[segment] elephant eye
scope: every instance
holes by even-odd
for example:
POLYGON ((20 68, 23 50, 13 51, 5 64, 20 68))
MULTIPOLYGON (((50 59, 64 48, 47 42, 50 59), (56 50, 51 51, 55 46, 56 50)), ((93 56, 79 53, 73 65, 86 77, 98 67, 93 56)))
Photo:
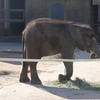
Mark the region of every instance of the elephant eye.
POLYGON ((88 34, 88 37, 91 39, 96 36, 93 34, 88 34))

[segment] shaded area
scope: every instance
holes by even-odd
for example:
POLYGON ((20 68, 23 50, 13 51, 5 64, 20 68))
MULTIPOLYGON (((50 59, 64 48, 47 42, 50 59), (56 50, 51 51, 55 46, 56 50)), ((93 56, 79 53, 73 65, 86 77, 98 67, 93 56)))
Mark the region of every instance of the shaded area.
POLYGON ((47 85, 47 83, 42 84, 44 85, 33 85, 29 83, 25 83, 28 85, 30 85, 34 88, 35 87, 41 91, 50 93, 54 95, 55 96, 57 96, 63 98, 62 100, 65 98, 66 99, 100 99, 100 85, 99 83, 99 87, 95 87, 93 86, 89 83, 84 81, 84 80, 78 78, 77 77, 75 81, 69 80, 71 81, 64 81, 61 83, 56 81, 48 82, 49 85, 47 85), (92 91, 93 90, 95 91, 92 91))
POLYGON ((8 36, 0 37, 0 43, 4 42, 5 44, 5 42, 9 43, 13 42, 11 43, 21 43, 21 35, 15 35, 11 36, 8 36))
POLYGON ((76 78, 76 80, 74 81, 72 80, 70 81, 80 89, 92 90, 100 92, 100 82, 96 83, 98 82, 88 82, 84 80, 86 79, 81 80, 83 79, 76 78))
POLYGON ((56 81, 52 81, 51 83, 50 81, 48 82, 43 83, 47 85, 45 86, 51 86, 59 88, 67 88, 74 89, 85 90, 89 90, 98 91, 100 94, 100 82, 96 83, 98 82, 89 82, 85 81, 85 79, 76 78, 75 80, 65 81, 60 82, 56 81))
MULTIPOLYGON (((1 37, 0 40, 0 58, 21 58, 22 56, 22 54, 21 47, 22 49, 21 44, 21 35, 19 36, 9 36, 1 37)), ((6 63, 17 64, 18 64, 18 65, 22 63, 20 62, 13 62, 11 61, 6 63)))
MULTIPOLYGON (((22 58, 22 54, 21 53, 11 52, 0 52, 0 58, 9 58, 7 59, 11 58, 15 58, 13 59, 18 58, 22 58)), ((2 61, 4 62, 16 65, 20 65, 22 63, 20 62, 8 61, 2 61)))
POLYGON ((3 75, 9 75, 13 72, 9 71, 3 71, 5 70, 1 71, 0 72, 0 76, 3 75))

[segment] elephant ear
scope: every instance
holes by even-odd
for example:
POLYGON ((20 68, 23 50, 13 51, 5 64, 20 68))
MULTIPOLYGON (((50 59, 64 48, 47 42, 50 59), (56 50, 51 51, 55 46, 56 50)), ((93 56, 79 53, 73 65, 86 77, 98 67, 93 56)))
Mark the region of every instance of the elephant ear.
POLYGON ((83 29, 81 27, 77 26, 70 26, 69 31, 71 37, 73 42, 73 45, 74 43, 76 47, 82 50, 84 49, 85 42, 84 42, 83 29))

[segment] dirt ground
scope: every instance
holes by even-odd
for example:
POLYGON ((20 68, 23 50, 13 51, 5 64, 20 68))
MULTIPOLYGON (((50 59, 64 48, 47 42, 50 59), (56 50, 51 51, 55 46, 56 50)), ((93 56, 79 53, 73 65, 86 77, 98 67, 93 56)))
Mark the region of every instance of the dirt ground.
MULTIPOLYGON (((64 66, 62 62, 39 62, 37 66, 39 76, 42 82, 42 85, 33 85, 29 83, 21 83, 18 81, 22 64, 19 62, 0 62, 0 100, 61 100, 80 99, 100 99, 100 62, 75 62, 74 65, 74 73, 71 79, 73 81, 60 83, 58 81, 58 74, 64 74, 64 66), (89 88, 92 87, 91 83, 94 83, 96 85, 96 89, 94 90, 89 88), (77 86, 76 81, 79 83, 77 84, 81 84, 81 86, 77 86), (81 87, 85 85, 83 84, 88 84, 87 87, 81 87), (87 82, 89 83, 86 83, 87 82)), ((21 57, 20 55, 12 54, 0 54, 2 58, 3 56, 8 58, 9 60, 9 57, 21 57)), ((29 72, 29 76, 30 78, 30 74, 29 72)))

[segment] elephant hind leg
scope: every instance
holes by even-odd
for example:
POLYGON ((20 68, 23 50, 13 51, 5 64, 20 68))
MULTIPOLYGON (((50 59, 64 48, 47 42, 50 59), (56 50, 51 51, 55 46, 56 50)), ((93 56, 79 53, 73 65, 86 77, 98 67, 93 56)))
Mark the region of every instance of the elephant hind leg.
MULTIPOLYGON (((37 69, 37 63, 39 62, 29 62, 30 70, 30 72, 31 76, 30 74, 31 78, 31 83, 34 84, 41 84, 41 81, 38 76, 37 69)), ((36 48, 30 48, 32 49, 28 51, 28 58, 31 59, 40 59, 41 58, 40 51, 36 48)))
POLYGON ((36 67, 37 63, 35 62, 31 62, 30 64, 31 76, 31 83, 34 84, 41 84, 41 80, 39 79, 36 67))
MULTIPOLYGON (((19 81, 22 82, 29 82, 30 80, 28 77, 27 72, 28 74, 28 62, 23 62, 22 67, 22 68, 19 81)), ((26 49, 24 45, 22 49, 23 49, 23 58, 26 59, 27 57, 26 53, 26 49)))
POLYGON ((28 63, 27 62, 23 62, 22 72, 21 70, 21 72, 19 81, 22 82, 29 82, 30 80, 27 75, 28 67, 28 63))

